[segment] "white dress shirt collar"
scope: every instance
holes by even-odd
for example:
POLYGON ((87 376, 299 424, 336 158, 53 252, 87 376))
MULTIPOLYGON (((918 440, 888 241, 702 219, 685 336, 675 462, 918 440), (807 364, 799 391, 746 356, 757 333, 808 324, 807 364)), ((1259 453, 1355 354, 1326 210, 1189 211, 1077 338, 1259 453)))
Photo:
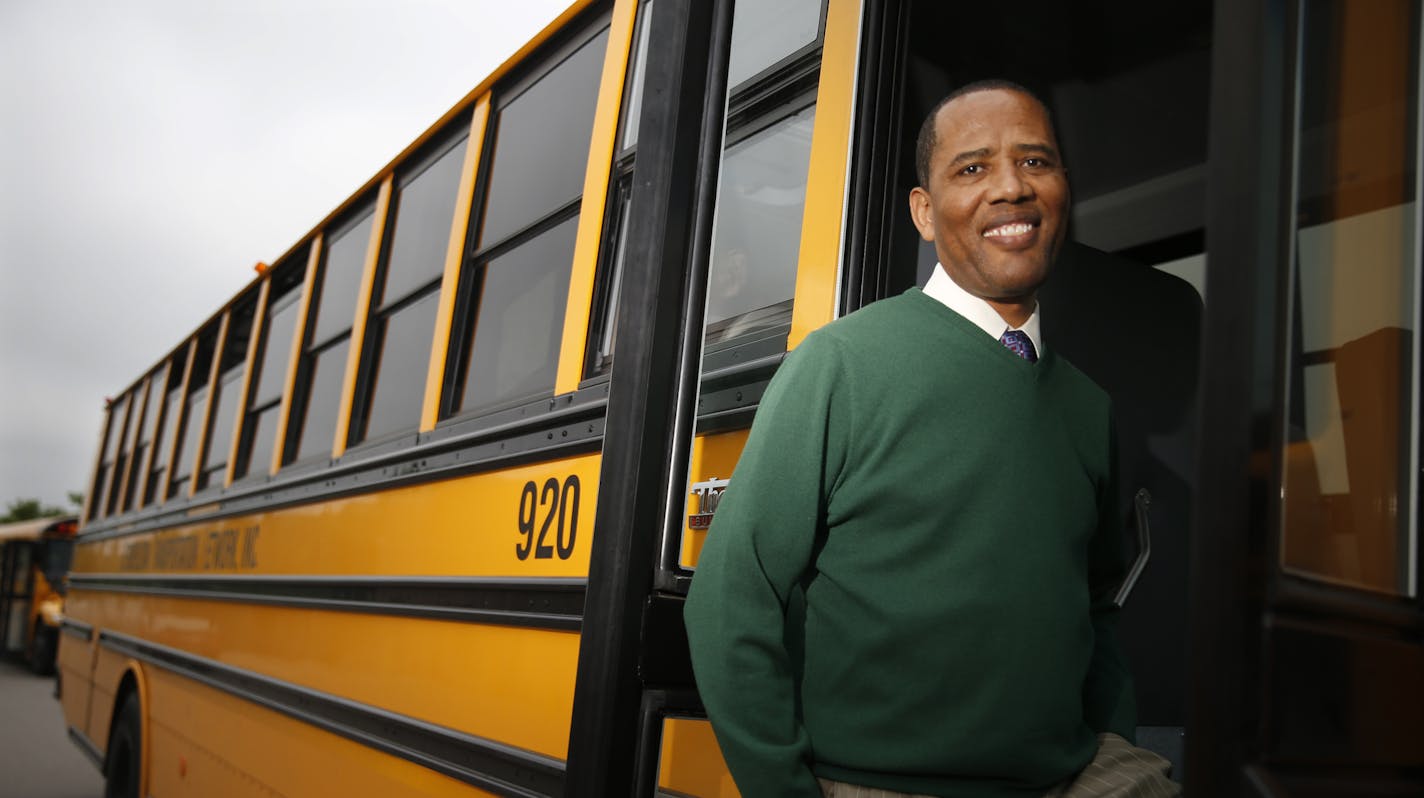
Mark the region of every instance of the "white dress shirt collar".
MULTIPOLYGON (((972 323, 997 340, 1008 330, 1013 329, 986 300, 971 294, 955 283, 940 264, 937 264, 923 289, 924 293, 940 302, 972 323)), ((1038 307, 1036 302, 1034 310, 1026 322, 1019 329, 1029 336, 1037 352, 1043 353, 1038 307)))

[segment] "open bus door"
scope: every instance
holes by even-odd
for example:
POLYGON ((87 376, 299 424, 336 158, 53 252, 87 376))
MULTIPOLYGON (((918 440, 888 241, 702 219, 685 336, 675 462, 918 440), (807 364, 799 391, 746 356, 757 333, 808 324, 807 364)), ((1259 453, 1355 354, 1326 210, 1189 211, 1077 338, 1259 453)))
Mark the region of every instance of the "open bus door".
MULTIPOLYGON (((935 99, 971 79, 1007 76, 1051 96, 1074 190, 1073 243, 1043 292, 1046 338, 1112 394, 1120 416, 1125 515, 1151 525, 1153 556, 1123 614, 1122 634, 1137 677, 1143 742, 1172 758, 1189 795, 1417 795, 1424 791, 1424 619, 1418 592, 1419 280, 1420 13, 1417 2, 1031 2, 1002 7, 912 0, 866 0, 859 5, 851 130, 835 311, 839 315, 922 282, 934 263, 906 218, 915 129, 935 99), (1145 488, 1150 506, 1134 515, 1134 500, 1145 488)), ((633 191, 629 257, 612 385, 568 764, 569 795, 654 794, 665 721, 699 711, 681 636, 681 603, 688 577, 677 561, 689 489, 715 502, 717 482, 688 480, 699 387, 698 357, 722 108, 723 85, 731 3, 660 0, 654 4, 647 91, 633 191)))
POLYGON ((1210 294, 1204 323, 1199 493, 1192 565, 1192 666, 1186 752, 1189 794, 1221 796, 1424 795, 1424 612, 1419 595, 1420 221, 1420 5, 1416 2, 1258 2, 1217 2, 1207 234, 1210 294))

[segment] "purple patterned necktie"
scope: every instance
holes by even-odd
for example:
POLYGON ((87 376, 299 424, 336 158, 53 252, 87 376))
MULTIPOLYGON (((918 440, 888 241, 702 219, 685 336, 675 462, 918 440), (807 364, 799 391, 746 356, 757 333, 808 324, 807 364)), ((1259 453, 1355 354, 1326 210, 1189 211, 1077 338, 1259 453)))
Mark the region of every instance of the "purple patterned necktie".
POLYGON ((1031 363, 1035 363, 1039 359, 1033 343, 1026 333, 1020 330, 1007 330, 998 340, 1007 348, 1031 363))

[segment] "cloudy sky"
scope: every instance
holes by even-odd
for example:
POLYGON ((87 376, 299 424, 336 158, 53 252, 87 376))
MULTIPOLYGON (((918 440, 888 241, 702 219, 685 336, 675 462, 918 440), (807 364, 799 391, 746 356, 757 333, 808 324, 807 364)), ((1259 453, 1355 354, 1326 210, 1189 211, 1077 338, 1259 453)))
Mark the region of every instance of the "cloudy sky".
POLYGON ((128 386, 253 278, 253 263, 274 260, 561 11, 571 0, 213 0, 0 0, 0 507, 19 496, 64 505, 68 491, 85 489, 95 455, 104 399, 128 386))

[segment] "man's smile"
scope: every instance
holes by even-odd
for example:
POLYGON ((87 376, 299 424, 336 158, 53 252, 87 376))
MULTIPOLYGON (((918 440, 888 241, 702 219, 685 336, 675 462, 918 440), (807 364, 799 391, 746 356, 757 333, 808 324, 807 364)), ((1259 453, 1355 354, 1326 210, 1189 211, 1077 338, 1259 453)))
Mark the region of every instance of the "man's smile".
POLYGON ((1015 222, 992 227, 984 231, 983 236, 987 238, 1002 237, 1014 237, 1026 235, 1037 228, 1036 224, 1024 222, 1015 222))

